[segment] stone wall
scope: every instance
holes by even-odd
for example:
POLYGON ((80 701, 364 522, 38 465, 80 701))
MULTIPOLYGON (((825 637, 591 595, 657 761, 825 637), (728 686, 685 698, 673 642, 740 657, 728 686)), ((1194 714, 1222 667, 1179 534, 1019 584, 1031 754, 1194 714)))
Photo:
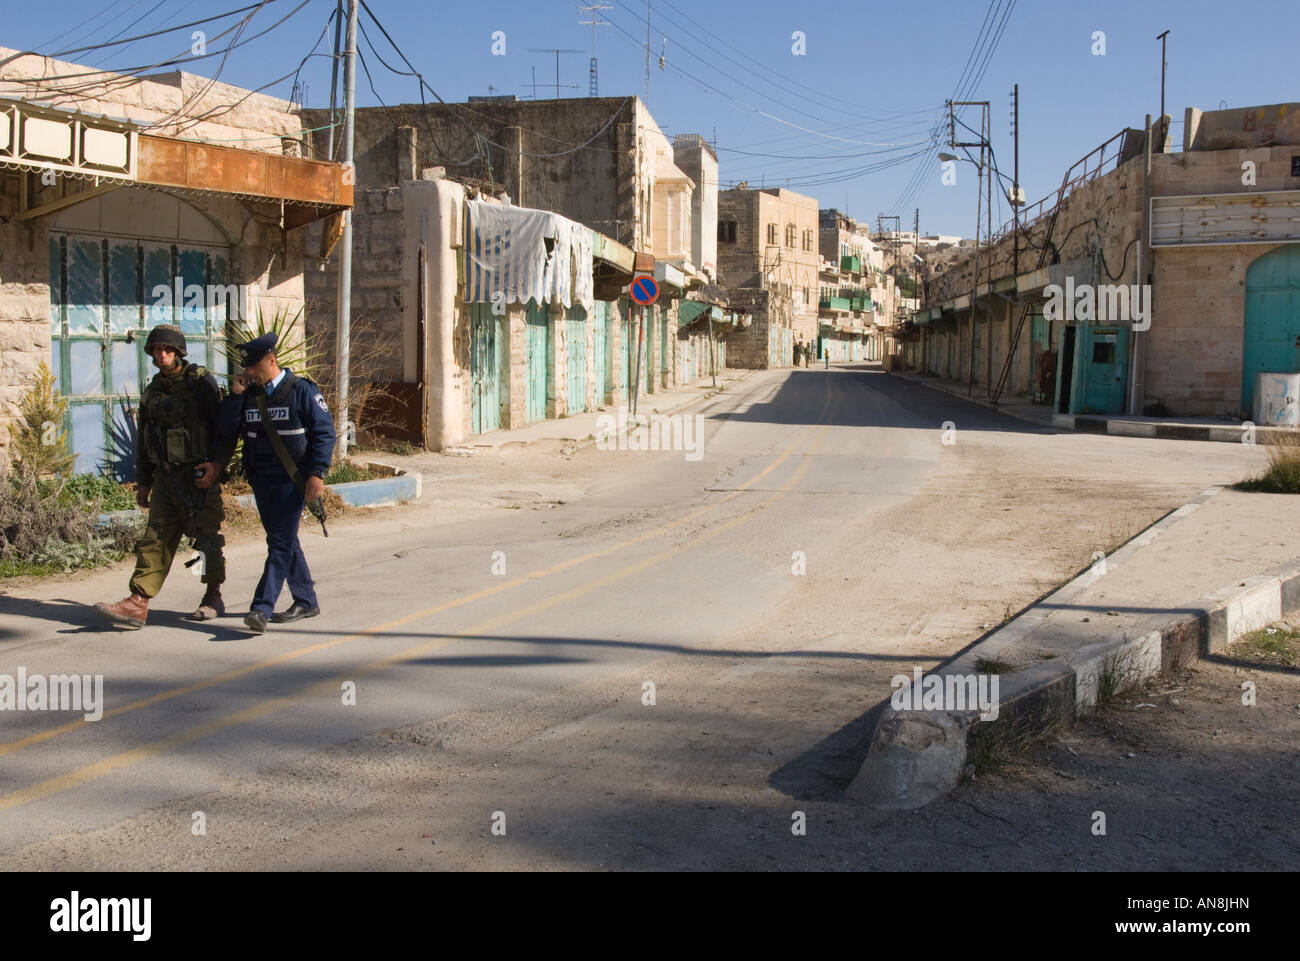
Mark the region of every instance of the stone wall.
MULTIPOLYGON (((417 169, 442 167, 451 179, 502 187, 517 206, 555 211, 636 249, 649 249, 648 233, 640 221, 638 195, 653 188, 652 172, 643 183, 639 127, 658 129, 637 97, 539 100, 499 103, 405 105, 359 109, 356 114, 355 153, 357 190, 392 186, 409 177, 412 151, 417 169), (567 150, 586 143, 591 149, 567 150)), ((310 155, 323 158, 329 132, 321 129, 308 136, 310 155)), ((309 129, 328 124, 328 110, 303 110, 303 123, 309 129)))
MULTIPOLYGON (((353 368, 353 378, 406 381, 408 353, 416 345, 407 342, 404 315, 410 295, 402 282, 402 255, 408 244, 418 244, 418 238, 406 238, 403 222, 401 188, 356 190, 353 230, 351 321, 353 331, 352 358, 366 357, 365 370, 353 368)), ((337 245, 322 271, 318 254, 324 222, 318 221, 305 228, 304 244, 310 264, 304 275, 308 333, 321 359, 336 357, 339 251, 337 245)), ((439 319, 430 317, 429 328, 439 319)))

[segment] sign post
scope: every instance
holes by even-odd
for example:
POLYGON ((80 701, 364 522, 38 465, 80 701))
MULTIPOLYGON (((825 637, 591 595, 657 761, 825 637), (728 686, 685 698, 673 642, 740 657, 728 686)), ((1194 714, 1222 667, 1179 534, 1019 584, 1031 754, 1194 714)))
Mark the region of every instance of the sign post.
POLYGON ((642 371, 642 363, 645 329, 646 308, 657 301, 659 294, 658 284, 653 276, 646 274, 635 276, 629 287, 629 294, 632 300, 641 307, 638 326, 636 369, 634 379, 632 395, 631 413, 636 416, 642 371))

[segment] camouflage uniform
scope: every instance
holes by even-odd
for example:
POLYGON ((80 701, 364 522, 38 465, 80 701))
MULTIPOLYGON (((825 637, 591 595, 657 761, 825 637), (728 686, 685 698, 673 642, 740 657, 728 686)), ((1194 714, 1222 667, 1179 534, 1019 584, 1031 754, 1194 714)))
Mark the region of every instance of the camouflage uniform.
POLYGON ((157 373, 141 397, 135 477, 137 486, 151 487, 147 530, 136 546, 137 564, 129 585, 133 593, 151 599, 158 594, 167 575, 182 536, 190 536, 202 557, 202 582, 218 586, 225 581, 224 538, 219 532, 224 516, 220 485, 215 483, 204 492, 195 487, 195 468, 201 461, 227 462, 234 446, 220 441, 215 428, 222 395, 212 374, 203 367, 182 361, 181 370, 174 374, 157 373))

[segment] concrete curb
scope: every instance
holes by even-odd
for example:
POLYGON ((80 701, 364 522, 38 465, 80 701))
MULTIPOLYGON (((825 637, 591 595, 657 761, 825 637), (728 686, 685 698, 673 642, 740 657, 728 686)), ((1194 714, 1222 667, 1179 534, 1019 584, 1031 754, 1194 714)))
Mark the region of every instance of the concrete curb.
MULTIPOLYGON (((1085 432, 1148 438, 1238 443, 1242 442, 1245 428, 1240 425, 1228 425, 1220 426, 1137 421, 1087 415, 1053 414, 1053 426, 1085 432)), ((1295 433, 1291 429, 1257 425, 1253 428, 1257 435, 1295 433)))
MULTIPOLYGON (((1179 668, 1209 654, 1221 652, 1234 640, 1300 609, 1300 562, 1291 562, 1227 587, 1170 616, 1163 627, 1133 638, 1121 633, 1003 677, 994 717, 981 722, 978 710, 899 710, 887 701, 858 775, 847 789, 847 798, 884 810, 911 809, 924 806, 958 786, 970 756, 996 743, 1014 744, 1063 720, 1071 723, 1096 706, 1101 693, 1116 694, 1160 672, 1179 668)), ((965 651, 925 676, 946 684, 949 677, 974 675, 977 659, 993 659, 1043 621, 1049 607, 1070 603, 1101 574, 1090 569, 965 651)), ((1212 487, 1190 503, 1170 513, 1105 559, 1108 568, 1121 567, 1140 549, 1221 490, 1212 487)))
MULTIPOLYGON (((331 485, 328 489, 339 495, 345 504, 354 507, 374 507, 393 506, 401 502, 419 498, 422 494, 422 475, 418 473, 408 473, 399 468, 396 476, 331 485)), ((234 501, 244 506, 254 506, 253 494, 234 495, 234 501)))

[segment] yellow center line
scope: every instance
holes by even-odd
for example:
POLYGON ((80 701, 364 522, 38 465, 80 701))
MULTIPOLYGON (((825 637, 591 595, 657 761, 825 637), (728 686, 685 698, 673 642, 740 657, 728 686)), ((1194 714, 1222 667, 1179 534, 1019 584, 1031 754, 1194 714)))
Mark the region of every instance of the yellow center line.
MULTIPOLYGON (((62 792, 215 733, 258 719, 278 709, 327 691, 337 692, 343 682, 372 674, 398 663, 425 655, 467 636, 486 634, 510 623, 527 618, 644 571, 738 526, 785 497, 812 465, 811 457, 823 444, 828 423, 814 427, 818 440, 803 456, 803 461, 777 491, 753 507, 699 534, 687 541, 607 575, 532 604, 481 622, 454 634, 439 637, 311 685, 301 691, 267 700, 228 715, 192 727, 163 739, 134 748, 0 797, 0 812, 62 792)), ((400 619, 396 624, 407 623, 425 615, 421 612, 400 619)))
MULTIPOLYGON (((785 450, 769 465, 735 490, 712 503, 636 536, 559 563, 415 612, 374 627, 289 651, 186 685, 166 690, 103 712, 100 721, 150 707, 162 702, 203 690, 362 638, 390 631, 420 619, 470 604, 488 597, 555 574, 668 534, 674 529, 719 508, 747 491, 788 459, 803 436, 824 422, 829 416, 830 391, 828 379, 827 400, 817 421, 800 429, 785 450)), ((84 729, 89 722, 79 719, 5 743, 0 743, 0 757, 70 732, 84 729)))

